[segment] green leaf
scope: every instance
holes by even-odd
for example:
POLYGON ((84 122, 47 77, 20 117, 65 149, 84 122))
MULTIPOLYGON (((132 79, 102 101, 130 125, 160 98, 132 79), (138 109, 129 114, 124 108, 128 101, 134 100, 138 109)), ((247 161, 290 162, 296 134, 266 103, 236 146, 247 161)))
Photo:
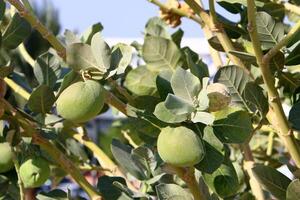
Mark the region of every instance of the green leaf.
POLYGON ((252 54, 244 52, 238 51, 229 51, 229 53, 239 58, 245 62, 249 64, 251 64, 257 66, 256 57, 252 54))
POLYGON ((254 113, 257 111, 259 111, 261 115, 261 117, 264 117, 267 113, 269 109, 268 99, 264 96, 263 91, 263 89, 254 82, 248 82, 243 92, 243 97, 245 100, 248 106, 252 111, 254 113))
POLYGON ((226 66, 219 69, 216 74, 214 78, 214 82, 222 83, 223 84, 228 87, 231 97, 231 102, 235 104, 245 106, 247 107, 247 104, 244 99, 242 95, 246 85, 250 80, 249 76, 245 70, 237 66, 232 65, 230 66, 226 66))
POLYGON ((289 185, 287 189, 286 198, 286 200, 293 200, 300 199, 300 180, 298 179, 294 180, 293 180, 289 185))
POLYGON ((156 84, 158 92, 161 98, 162 99, 166 99, 169 93, 173 93, 173 91, 171 85, 171 80, 173 72, 170 70, 164 70, 158 73, 156 80, 156 84))
POLYGON ((286 55, 285 64, 285 65, 289 66, 293 65, 297 65, 300 64, 300 41, 297 42, 290 47, 288 49, 289 53, 286 55))
POLYGON ((198 111, 194 114, 196 115, 192 115, 191 121, 195 123, 199 123, 198 122, 208 125, 212 125, 214 121, 215 117, 211 114, 207 112, 204 112, 198 111))
POLYGON ((193 199, 190 193, 189 193, 179 186, 175 184, 167 184, 161 183, 163 184, 160 184, 155 187, 158 197, 159 200, 193 200, 193 199))
POLYGON ((165 107, 165 103, 164 102, 160 102, 162 103, 157 104, 155 108, 154 115, 160 120, 167 123, 179 123, 187 120, 188 119, 188 115, 186 114, 180 115, 176 115, 172 113, 165 107))
POLYGON ((86 70, 90 69, 97 70, 103 70, 103 69, 99 67, 97 62, 93 54, 91 46, 81 43, 73 43, 67 47, 67 63, 74 71, 79 72, 82 70, 86 70))
POLYGON ((197 58, 194 60, 198 60, 194 62, 193 53, 191 49, 187 47, 187 48, 184 49, 185 59, 186 59, 186 63, 192 74, 199 78, 200 80, 204 78, 205 77, 209 77, 209 75, 208 66, 203 62, 197 58))
POLYGON ((237 107, 228 107, 225 109, 214 113, 216 118, 213 125, 214 131, 216 135, 222 142, 227 143, 242 143, 246 141, 253 131, 251 119, 248 113, 245 111, 237 107))
MULTIPOLYGON (((222 52, 226 52, 225 51, 222 45, 219 40, 216 36, 214 36, 208 39, 208 43, 209 43, 211 47, 218 51, 222 52)), ((236 42, 232 43, 234 47, 234 49, 242 51, 244 49, 242 45, 239 43, 236 42)))
POLYGON ((168 28, 167 24, 160 18, 158 17, 154 17, 149 19, 145 27, 145 35, 152 36, 156 36, 168 39, 171 39, 171 37, 169 33, 168 32, 168 28))
POLYGON ((199 79, 191 73, 185 70, 180 67, 178 67, 172 77, 171 81, 171 85, 175 95, 180 98, 184 99, 190 103, 193 104, 196 99, 201 88, 201 84, 199 79))
POLYGON ((255 176, 265 189, 272 193, 276 198, 284 200, 286 197, 286 191, 288 187, 291 182, 291 180, 277 170, 267 166, 260 165, 253 167, 253 171, 255 176))
MULTIPOLYGON (((59 92, 58 94, 61 94, 62 91, 72 84, 79 81, 80 79, 81 81, 81 76, 77 73, 75 71, 71 70, 71 71, 67 73, 64 77, 60 87, 59 92)), ((58 96, 60 95, 56 95, 58 96)))
POLYGON ((142 166, 148 173, 148 178, 150 178, 152 173, 153 173, 157 166, 157 161, 156 161, 154 153, 148 148, 144 146, 140 146, 136 148, 132 151, 132 158, 142 165, 142 166))
POLYGON ((300 131, 300 102, 298 102, 294 104, 291 109, 289 113, 289 120, 291 123, 293 128, 299 131, 300 131))
POLYGON ((150 69, 155 71, 159 71, 167 69, 171 69, 173 70, 178 67, 182 65, 181 60, 181 53, 176 44, 172 41, 171 40, 155 36, 146 36, 145 39, 142 52, 143 59, 144 59, 150 69))
POLYGON ((172 113, 176 115, 179 115, 188 114, 192 113, 195 109, 192 104, 191 104, 185 100, 172 94, 169 94, 166 99, 165 102, 165 107, 172 113))
POLYGON ((131 155, 132 149, 131 147, 122 143, 118 140, 114 139, 112 142, 111 146, 111 150, 114 157, 116 159, 120 166, 127 170, 130 174, 134 176, 138 179, 140 180, 144 180, 147 179, 147 171, 144 170, 141 165, 140 165, 135 161, 137 160, 132 159, 131 155))
POLYGON ((91 41, 93 37, 96 33, 101 32, 103 29, 103 27, 101 23, 100 22, 95 24, 94 24, 90 27, 83 33, 82 37, 81 37, 83 41, 87 44, 91 44, 91 41))
POLYGON ((100 70, 101 71, 105 71, 110 68, 111 60, 111 50, 107 43, 104 41, 101 35, 101 33, 95 33, 93 37, 91 43, 92 52, 96 60, 98 67, 100 70))
POLYGON ((181 42, 184 34, 184 32, 180 27, 178 30, 171 35, 172 39, 176 44, 180 49, 181 42))
POLYGON ((113 48, 111 56, 111 68, 117 73, 115 74, 120 74, 124 73, 126 69, 131 62, 132 58, 132 47, 126 44, 120 43, 116 45, 113 48))
POLYGON ((55 189, 51 191, 46 193, 47 192, 41 192, 36 196, 37 200, 67 200, 69 199, 67 193, 66 194, 63 190, 55 189))
POLYGON ((5 30, 3 34, 2 41, 3 46, 9 49, 14 49, 16 48, 30 35, 31 31, 31 27, 29 23, 17 13, 16 12, 5 30))
POLYGON ((257 30, 259 37, 260 40, 262 44, 262 46, 264 50, 272 48, 275 45, 284 37, 284 25, 280 22, 276 22, 272 17, 272 16, 265 12, 258 12, 256 15, 257 30))
MULTIPOLYGON (((247 7, 247 0, 218 0, 218 2, 227 2, 231 4, 236 4, 234 3, 240 4, 246 7, 247 7)), ((264 5, 264 3, 260 1, 255 1, 256 6, 259 7, 263 7, 264 5)))
POLYGON ((61 68, 59 59, 51 53, 47 52, 37 58, 33 68, 35 77, 36 77, 40 85, 42 85, 43 84, 48 86, 53 89, 61 73, 61 68))
POLYGON ((46 85, 41 85, 35 89, 30 96, 30 97, 28 101, 28 106, 30 109, 32 111, 36 113, 42 113, 44 114, 50 111, 51 108, 55 101, 55 97, 53 91, 46 85))
POLYGON ((121 191, 115 186, 115 183, 120 183, 126 185, 126 182, 124 178, 120 177, 111 177, 104 175, 105 176, 100 176, 100 178, 98 180, 97 187, 98 189, 105 199, 114 200, 129 200, 132 198, 130 198, 121 191))
POLYGON ((213 131, 213 128, 207 125, 204 129, 204 134, 203 139, 206 153, 205 154, 204 158, 199 163, 195 165, 195 168, 205 173, 211 174, 220 167, 224 160, 224 153, 225 155, 224 147, 223 143, 216 137, 213 131))
POLYGON ((203 177, 205 182, 209 187, 209 188, 221 197, 223 198, 231 196, 237 193, 238 192, 239 184, 237 174, 232 164, 229 160, 225 160, 220 166, 220 167, 211 174, 205 173, 203 173, 203 177))
POLYGON ((156 83, 156 79, 157 75, 155 72, 151 71, 146 67, 148 66, 138 66, 138 67, 130 71, 127 75, 124 83, 125 87, 133 93, 140 96, 148 95, 151 96, 156 96, 157 92, 156 83))

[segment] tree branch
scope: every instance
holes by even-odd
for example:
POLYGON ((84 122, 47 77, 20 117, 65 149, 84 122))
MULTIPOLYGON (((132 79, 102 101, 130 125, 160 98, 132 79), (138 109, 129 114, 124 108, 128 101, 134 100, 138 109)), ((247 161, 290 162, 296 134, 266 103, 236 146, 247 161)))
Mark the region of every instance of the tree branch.
POLYGON ((66 157, 64 153, 63 153, 51 143, 47 140, 42 137, 38 131, 38 129, 35 124, 25 118, 20 114, 18 110, 14 109, 12 105, 8 102, 2 98, 0 100, 2 107, 14 117, 18 122, 24 131, 20 133, 27 137, 32 137, 32 142, 38 145, 48 153, 51 157, 63 170, 71 175, 74 179, 82 188, 89 196, 93 200, 100 200, 102 199, 99 193, 95 189, 92 185, 91 186, 83 176, 78 168, 66 157))
MULTIPOLYGON (((275 87, 275 79, 269 68, 269 62, 272 57, 267 54, 265 58, 261 48, 261 44, 259 39, 257 30, 256 25, 256 9, 255 5, 254 0, 247 0, 248 7, 248 29, 253 46, 254 50, 257 60, 257 62, 261 70, 262 76, 265 84, 267 88, 270 107, 273 116, 268 118, 275 127, 279 129, 279 134, 283 140, 291 156, 298 168, 300 167, 300 151, 299 147, 296 143, 295 139, 293 135, 293 132, 284 113, 277 89, 275 87), (271 118, 274 117, 274 119, 271 118)), ((281 45, 283 45, 288 41, 284 39, 284 41, 280 45, 276 45, 274 50, 271 51, 270 55, 276 54, 277 51, 281 49, 281 45)), ((288 34, 289 39, 292 36, 288 34)))

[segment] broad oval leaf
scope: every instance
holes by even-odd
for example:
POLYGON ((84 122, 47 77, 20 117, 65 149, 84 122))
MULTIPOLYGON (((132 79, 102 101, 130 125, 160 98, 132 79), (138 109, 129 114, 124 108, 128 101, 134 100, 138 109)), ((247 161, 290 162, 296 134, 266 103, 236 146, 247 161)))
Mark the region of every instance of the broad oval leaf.
POLYGON ((176 115, 179 115, 188 114, 192 113, 195 109, 192 104, 191 104, 185 100, 172 94, 169 94, 166 99, 165 102, 165 107, 172 113, 176 115))
POLYGON ((42 113, 44 114, 50 111, 51 108, 55 101, 55 97, 53 91, 46 85, 41 85, 35 89, 30 96, 30 97, 28 101, 28 106, 30 109, 32 111, 36 113, 42 113))
POLYGON ((225 160, 217 170, 215 170, 212 174, 204 173, 203 172, 203 177, 205 182, 209 187, 212 190, 216 193, 221 197, 223 198, 231 196, 237 193, 239 188, 239 183, 237 174, 232 164, 229 160, 225 160))
POLYGON ((235 104, 241 105, 247 107, 247 104, 244 99, 242 95, 247 83, 250 81, 250 77, 245 70, 237 66, 231 65, 229 66, 225 66, 219 69, 216 74, 214 78, 214 82, 222 83, 223 84, 228 87, 231 97, 231 102, 235 104))
POLYGON ((101 70, 93 54, 91 46, 88 45, 83 43, 73 43, 67 47, 67 63, 74 71, 79 72, 82 70, 94 69, 95 70, 101 70))
POLYGON ((61 68, 60 63, 58 58, 56 58, 53 54, 46 52, 48 53, 46 53, 42 55, 37 58, 33 68, 35 77, 36 77, 40 85, 41 85, 43 84, 48 86, 53 89, 61 73, 61 68))
POLYGON ((174 73, 171 79, 171 85, 175 95, 183 99, 184 99, 190 103, 193 104, 197 98, 201 88, 201 84, 199 79, 194 75, 188 71, 183 69, 179 66, 174 73))
POLYGON ((272 48, 275 45, 284 37, 284 25, 280 22, 276 22, 272 17, 272 16, 265 12, 259 12, 256 14, 256 18, 257 30, 262 46, 264 50, 272 48))
POLYGON ((111 60, 111 50, 107 43, 103 40, 103 39, 100 32, 94 35, 91 41, 91 46, 92 52, 97 63, 98 67, 100 70, 101 71, 105 71, 110 68, 111 60))
POLYGON ((246 141, 253 131, 251 119, 248 113, 245 111, 237 107, 228 107, 225 109, 214 113, 216 118, 213 125, 214 131, 216 135, 222 142, 227 143, 242 143, 246 141))
POLYGON ((259 111, 262 118, 266 115, 269 109, 268 99, 264 96, 263 91, 263 89, 254 82, 248 82, 243 93, 243 97, 245 100, 248 106, 254 114, 257 110, 259 111))
POLYGON ((164 102, 160 102, 162 103, 157 104, 155 108, 154 115, 160 120, 167 123, 179 123, 187 120, 188 119, 188 115, 186 114, 180 115, 176 115, 172 113, 165 107, 165 103, 164 102))
POLYGON ((113 139, 111 146, 111 150, 114 157, 120 165, 122 167, 127 170, 130 174, 134 176, 138 179, 140 180, 144 180, 147 179, 147 172, 135 161, 137 160, 133 160, 131 156, 132 149, 131 147, 120 142, 119 140, 113 139))
POLYGON ((55 189, 51 191, 46 193, 47 192, 41 192, 36 196, 37 200, 68 200, 69 198, 68 199, 68 194, 62 190, 56 189, 55 189))
POLYGON ((156 84, 157 73, 149 70, 146 66, 138 66, 138 67, 130 71, 127 75, 124 83, 125 87, 133 93, 140 96, 148 95, 151 96, 155 96, 157 95, 157 91, 156 84))
POLYGON ((124 73, 127 67, 131 62, 132 58, 132 47, 126 44, 120 43, 113 47, 111 57, 111 68, 115 69, 117 74, 121 74, 124 73))
POLYGON ((176 44, 171 40, 160 37, 154 36, 146 36, 145 39, 143 46, 142 53, 143 58, 151 70, 158 71, 164 70, 167 69, 171 69, 173 70, 178 67, 182 65, 181 58, 181 53, 176 44))
POLYGON ((253 168, 254 175, 263 186, 265 189, 272 193, 276 198, 284 200, 286 197, 286 191, 288 187, 291 182, 291 180, 277 170, 270 167, 268 166, 258 165, 253 168))

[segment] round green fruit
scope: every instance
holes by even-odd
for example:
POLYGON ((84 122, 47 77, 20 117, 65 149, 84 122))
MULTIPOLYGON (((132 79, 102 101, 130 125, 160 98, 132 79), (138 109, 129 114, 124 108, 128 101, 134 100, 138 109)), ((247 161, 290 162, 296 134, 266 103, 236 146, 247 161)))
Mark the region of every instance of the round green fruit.
POLYGON ((207 92, 209 100, 209 111, 213 112, 221 110, 225 108, 230 104, 231 100, 231 98, 229 90, 226 86, 220 83, 214 83, 207 86, 207 92))
POLYGON ((23 183, 26 188, 34 188, 39 187, 44 184, 44 183, 50 176, 50 172, 49 163, 45 160, 41 158, 31 158, 24 162, 20 167, 20 177, 23 183))
POLYGON ((192 166, 200 162, 204 156, 205 152, 203 148, 203 145, 199 137, 191 130, 185 127, 177 127, 175 128, 167 127, 162 129, 159 135, 157 143, 158 152, 163 161, 172 165, 182 167, 187 167, 192 166))
POLYGON ((9 144, 10 143, 4 142, 2 143, 0 143, 0 173, 4 173, 10 171, 14 166, 12 158, 13 155, 12 154, 11 148, 9 144))
POLYGON ((98 115, 104 105, 104 89, 101 84, 96 81, 92 80, 87 80, 87 81, 75 83, 66 88, 61 94, 57 100, 57 111, 59 115, 66 119, 76 123, 80 123, 88 121, 98 115))

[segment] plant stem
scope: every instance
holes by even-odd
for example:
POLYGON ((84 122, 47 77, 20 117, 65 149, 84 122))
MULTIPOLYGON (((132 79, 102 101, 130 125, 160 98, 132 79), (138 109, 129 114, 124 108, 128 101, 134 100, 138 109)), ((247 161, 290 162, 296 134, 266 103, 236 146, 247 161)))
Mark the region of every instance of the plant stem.
POLYGON ((290 12, 294 13, 298 15, 300 15, 300 7, 287 2, 285 3, 283 3, 283 4, 285 8, 285 10, 289 11, 290 12))
POLYGON ((177 8, 169 7, 166 5, 157 0, 148 0, 149 2, 154 4, 158 6, 160 9, 168 11, 183 17, 186 17, 191 19, 202 26, 204 26, 204 24, 202 20, 198 17, 196 17, 196 16, 186 12, 182 10, 177 8))
POLYGON ((241 146, 244 154, 244 165, 243 163, 244 170, 246 170, 249 177, 249 183, 253 194, 257 200, 265 200, 265 197, 262 189, 259 182, 254 175, 253 172, 252 168, 253 168, 255 164, 251 149, 250 148, 249 144, 245 144, 241 146))
MULTIPOLYGON (((149 2, 154 4, 160 8, 160 9, 169 11, 182 17, 190 18, 201 26, 203 30, 205 38, 208 39, 213 36, 212 35, 212 34, 208 27, 200 18, 195 16, 196 15, 191 15, 191 14, 177 8, 168 7, 166 4, 164 4, 157 0, 148 0, 149 2)), ((210 54, 215 65, 215 66, 219 67, 223 65, 219 52, 214 49, 209 45, 210 54)), ((200 2, 199 2, 199 3, 203 4, 200 2)))
POLYGON ((13 81, 13 80, 6 77, 5 79, 4 77, 4 80, 9 87, 17 94, 18 94, 22 97, 27 100, 30 98, 30 94, 24 89, 13 81))
POLYGON ((195 1, 193 0, 185 0, 185 1, 202 20, 217 37, 224 49, 227 55, 234 64, 245 69, 249 75, 251 75, 250 71, 249 71, 241 60, 237 57, 229 53, 231 51, 235 50, 231 40, 230 39, 226 33, 221 25, 222 24, 214 24, 213 20, 212 20, 210 15, 195 1))
POLYGON ((112 160, 105 154, 101 148, 92 141, 90 139, 85 132, 85 129, 82 127, 78 127, 76 132, 68 132, 72 137, 80 143, 88 148, 93 153, 95 157, 98 161, 102 168, 108 169, 110 170, 103 171, 104 174, 110 176, 119 176, 124 177, 126 181, 128 186, 131 190, 136 191, 136 188, 129 182, 124 174, 112 160))
POLYGON ((185 182, 188 187, 194 198, 194 200, 207 200, 201 192, 200 187, 196 179, 195 175, 195 171, 193 167, 184 168, 178 167, 171 165, 167 164, 165 167, 166 171, 173 173, 174 173, 185 182))
POLYGON ((32 67, 34 67, 35 62, 33 58, 31 56, 27 51, 25 45, 22 43, 21 43, 18 48, 19 52, 27 63, 32 67))
POLYGON ((54 161, 66 172, 70 174, 72 177, 81 187, 88 195, 92 200, 101 200, 102 198, 92 185, 90 185, 81 173, 79 169, 66 157, 64 153, 63 153, 51 143, 47 140, 42 137, 38 131, 38 129, 35 124, 23 117, 23 115, 19 113, 19 111, 15 109, 4 99, 0 99, 1 105, 7 111, 11 113, 13 117, 17 120, 24 131, 20 133, 27 137, 32 137, 32 142, 38 145, 49 154, 54 161))
POLYGON ((275 87, 275 79, 269 67, 269 62, 272 57, 284 46, 293 35, 296 32, 294 28, 292 33, 287 35, 288 39, 284 38, 283 42, 279 42, 274 48, 270 50, 271 53, 264 56, 261 48, 261 44, 259 39, 257 30, 256 25, 256 9, 255 5, 254 0, 247 0, 248 7, 248 29, 253 46, 254 50, 257 60, 257 62, 261 70, 262 76, 267 89, 270 107, 270 109, 273 115, 274 119, 268 118, 272 124, 279 130, 279 134, 284 141, 285 145, 289 152, 297 167, 300 168, 300 151, 299 147, 294 139, 293 132, 284 113, 277 89, 275 87))
POLYGON ((39 21, 35 15, 26 9, 26 7, 18 0, 5 0, 7 1, 17 9, 21 16, 27 20, 31 25, 34 28, 41 34, 43 38, 45 38, 53 47, 57 52, 59 56, 63 58, 65 61, 66 57, 66 50, 64 46, 55 36, 52 32, 51 32, 39 21))
POLYGON ((268 144, 266 154, 267 156, 271 156, 272 154, 274 141, 274 137, 275 133, 273 131, 269 133, 268 140, 268 144))

